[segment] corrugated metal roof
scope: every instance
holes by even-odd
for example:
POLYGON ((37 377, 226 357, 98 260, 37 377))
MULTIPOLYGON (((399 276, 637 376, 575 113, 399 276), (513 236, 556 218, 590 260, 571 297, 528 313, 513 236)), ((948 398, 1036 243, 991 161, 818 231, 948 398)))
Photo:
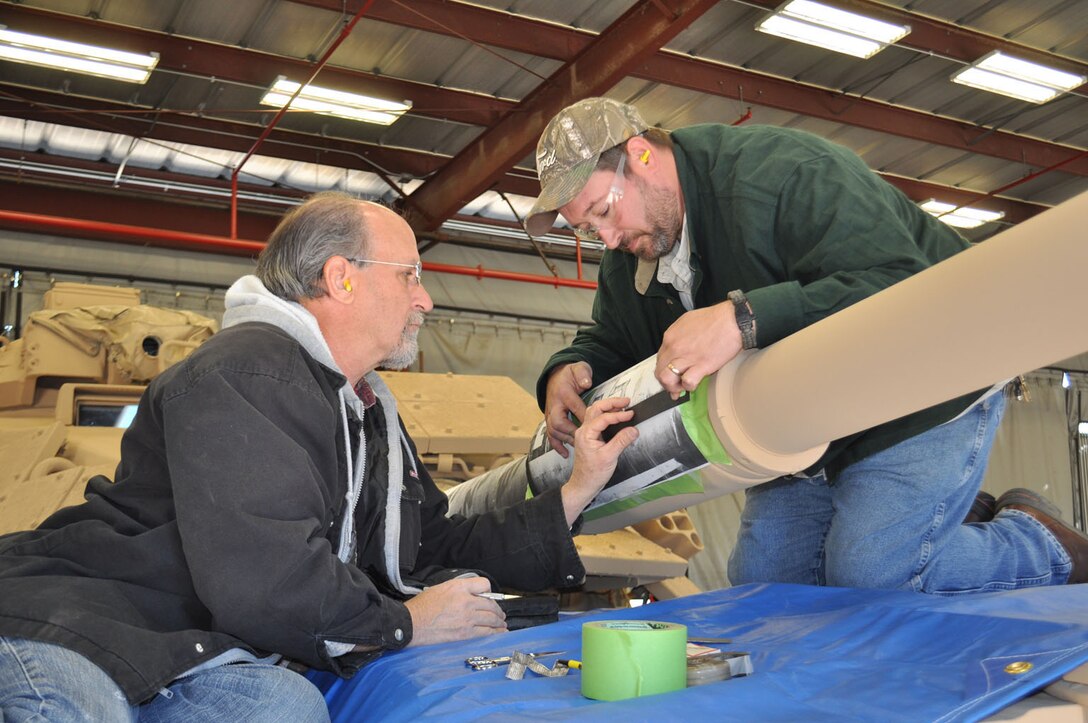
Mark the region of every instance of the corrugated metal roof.
MULTIPOLYGON (((835 112, 796 112, 780 102, 767 104, 741 84, 717 95, 685 89, 681 78, 674 84, 628 76, 606 94, 638 105, 650 122, 668 129, 701 122, 733 122, 751 109, 750 122, 802 128, 854 149, 871 167, 884 173, 986 193, 1040 170, 1039 166, 973 151, 971 143, 998 130, 1081 150, 1088 147, 1088 100, 1083 89, 1039 107, 950 83, 949 76, 966 62, 932 50, 925 52, 900 43, 865 61, 758 33, 753 27, 768 11, 763 3, 722 0, 665 46, 688 58, 723 64, 723 70, 751 72, 750 86, 768 76, 796 83, 798 98, 817 87, 847 105, 868 100, 968 123, 960 149, 918 139, 891 120, 886 130, 835 121, 835 112)), ((255 52, 244 56, 245 69, 224 66, 220 75, 177 68, 156 70, 148 84, 140 86, 0 62, 0 87, 11 99, 27 88, 47 90, 62 98, 90 98, 172 112, 177 123, 191 116, 237 121, 257 131, 276 111, 259 105, 260 95, 282 70, 278 57, 313 60, 322 53, 346 21, 338 3, 300 0, 185 0, 157 3, 127 1, 27 0, 23 6, 45 10, 52 25, 104 30, 124 38, 123 26, 215 43, 255 52), (62 14, 100 21, 81 25, 62 14)), ((460 93, 447 97, 466 104, 477 98, 522 102, 561 66, 566 48, 543 45, 549 26, 528 23, 529 35, 496 47, 471 40, 472 29, 427 31, 365 16, 332 58, 333 66, 460 93)), ((196 177, 228 178, 241 153, 222 149, 223 140, 210 133, 201 145, 144 141, 93 131, 95 117, 84 111, 62 113, 27 108, 0 120, 3 146, 58 156, 161 169, 196 177), (14 117, 33 121, 15 127, 14 117)), ((886 7, 937 19, 1088 65, 1088 3, 1077 0, 895 0, 886 7)), ((480 136, 484 126, 450 119, 453 110, 417 102, 411 113, 386 128, 305 113, 289 113, 280 127, 318 139, 329 138, 453 157, 480 136)), ((332 186, 392 197, 372 166, 353 168, 324 165, 316 151, 313 164, 276 158, 271 146, 247 166, 241 180, 307 191, 332 186)), ((627 0, 575 4, 553 0, 485 0, 472 5, 447 1, 441 9, 451 12, 490 9, 521 20, 531 19, 599 34, 636 3, 627 0)), ((1088 189, 1088 176, 1063 167, 1009 190, 1005 197, 1052 205, 1088 189)), ((463 212, 500 219, 513 218, 505 201, 486 195, 469 204, 463 212)), ((431 3, 390 1, 385 7, 424 16, 438 12, 431 3)), ((384 170, 398 181, 419 176, 393 166, 384 170)), ((6 23, 18 30, 23 18, 10 5, 6 23)), ((18 100, 4 104, 8 111, 19 109, 18 100)), ((531 170, 531 155, 517 164, 531 170)), ((109 129, 105 113, 98 127, 109 129)), ((524 197, 514 205, 529 207, 524 197)))

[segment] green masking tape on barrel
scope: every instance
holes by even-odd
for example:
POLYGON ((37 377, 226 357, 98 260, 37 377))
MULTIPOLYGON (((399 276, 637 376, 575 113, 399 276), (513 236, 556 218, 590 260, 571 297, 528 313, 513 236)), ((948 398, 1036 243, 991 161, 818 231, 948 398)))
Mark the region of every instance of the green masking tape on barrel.
POLYGON ((711 424, 709 416, 709 385, 710 377, 705 377, 689 396, 689 400, 679 407, 682 422, 689 437, 707 460, 709 462, 721 465, 731 465, 731 460, 711 424))
POLYGON ((686 655, 687 627, 679 624, 647 621, 601 621, 585 623, 582 629, 582 694, 588 698, 607 701, 619 700, 679 690, 686 687, 687 670, 686 655))

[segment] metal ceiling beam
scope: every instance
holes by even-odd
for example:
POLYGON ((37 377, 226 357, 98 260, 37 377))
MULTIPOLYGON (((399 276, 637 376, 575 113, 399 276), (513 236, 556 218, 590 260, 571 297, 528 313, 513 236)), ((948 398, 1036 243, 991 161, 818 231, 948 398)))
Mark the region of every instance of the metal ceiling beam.
MULTIPOLYGON (((115 193, 135 193, 172 204, 190 205, 221 210, 230 208, 231 183, 221 178, 207 178, 169 171, 127 165, 119 175, 119 166, 113 163, 0 148, 0 177, 12 182, 49 186, 56 185, 92 192, 115 193)), ((305 191, 247 183, 240 185, 242 210, 251 214, 269 216, 276 220, 289 207, 302 201, 309 193, 305 191)), ((216 229, 200 229, 201 233, 223 233, 223 227, 216 229)))
MULTIPOLYGON (((370 19, 440 34, 469 38, 473 41, 497 47, 565 61, 580 52, 591 42, 596 34, 456 0, 411 0, 411 2, 382 2, 367 13, 370 19)), ((969 63, 993 50, 1003 50, 1026 59, 1049 64, 1075 73, 1088 75, 1088 63, 925 15, 898 8, 876 0, 834 0, 835 6, 895 23, 910 25, 913 32, 898 44, 969 63)), ((354 13, 364 0, 289 0, 293 3, 339 13, 354 13)), ((782 5, 782 0, 743 0, 743 4, 773 10, 782 5)))
POLYGON ((489 187, 534 146, 545 125, 559 110, 578 99, 603 93, 625 77, 640 59, 660 48, 716 4, 717 0, 640 0, 610 26, 584 51, 561 68, 526 97, 516 110, 492 126, 455 156, 452 161, 412 194, 413 227, 432 230, 489 187))
POLYGON ((972 208, 1004 213, 1003 222, 1011 224, 1018 224, 1050 208, 1045 205, 990 195, 971 190, 927 182, 890 174, 878 174, 886 181, 897 188, 913 201, 920 203, 930 199, 972 208))
MULTIPOLYGON (((128 108, 120 104, 82 99, 60 94, 16 89, 21 99, 18 103, 4 98, 4 86, 0 83, 0 115, 31 117, 77 127, 123 134, 147 139, 208 146, 243 152, 250 142, 252 127, 207 118, 175 114, 158 118, 150 110, 147 118, 121 112, 128 108), (26 102, 57 110, 46 117, 43 110, 27 113, 26 102)), ((313 162, 368 171, 371 161, 395 176, 404 174, 420 177, 436 171, 449 162, 449 158, 425 152, 278 131, 270 138, 268 151, 277 157, 304 162, 313 162)), ((1013 199, 988 197, 981 192, 911 179, 890 174, 877 173, 917 202, 933 198, 959 204, 985 201, 980 207, 1004 212, 1006 222, 1017 223, 1045 210, 1047 206, 1013 199)), ((496 183, 494 190, 534 197, 540 190, 535 177, 507 174, 496 183)), ((43 161, 55 164, 82 166, 76 159, 52 155, 42 155, 43 161)), ((214 185, 225 182, 164 173, 164 177, 172 177, 189 182, 200 180, 214 185)), ((129 169, 154 177, 155 171, 129 169)), ((102 168, 116 168, 107 164, 96 164, 102 168)), ((14 158, 19 151, 8 151, 14 158)))
MULTIPOLYGON (((225 209, 221 203, 197 203, 193 198, 165 193, 134 192, 102 187, 83 187, 38 177, 31 173, 10 176, 0 173, 0 214, 7 211, 55 217, 59 208, 77 226, 81 220, 160 230, 165 238, 175 233, 223 238, 225 209)), ((443 241, 471 247, 532 256, 538 253, 526 243, 501 236, 473 232, 457 231, 438 234, 424 233, 419 236, 420 241, 443 241)), ((282 214, 269 215, 249 212, 243 208, 239 216, 240 234, 247 239, 266 239, 282 214)), ((54 231, 59 235, 114 242, 119 240, 107 232, 94 232, 84 228, 77 231, 54 231)), ((574 261, 577 255, 572 247, 547 244, 549 258, 574 261)), ((0 229, 19 230, 43 233, 35 224, 0 218, 0 229)), ((599 263, 600 253, 585 250, 582 254, 582 263, 599 263)), ((160 238, 156 245, 193 250, 189 243, 164 244, 160 238)), ((233 253, 248 256, 252 251, 243 241, 233 253)), ((479 217, 463 217, 462 220, 483 223, 479 217)), ((509 227, 508 223, 495 222, 494 226, 509 227)), ((223 251, 209 248, 204 251, 219 253, 223 251)), ((76 159, 57 159, 71 162, 76 159)))
MULTIPOLYGON (((995 49, 1031 61, 1048 65, 1079 75, 1088 75, 1088 63, 1066 56, 1031 47, 1006 38, 995 36, 922 14, 912 12, 872 0, 834 0, 834 6, 898 25, 909 25, 912 32, 895 44, 970 64, 995 49)), ((745 4, 773 10, 782 5, 781 0, 744 0, 745 4)))
MULTIPOLYGON (((1040 168, 1052 166, 1079 155, 1083 151, 1075 147, 1044 141, 913 110, 723 65, 714 65, 677 55, 665 56, 658 55, 641 68, 648 71, 652 63, 653 74, 672 77, 671 84, 702 93, 710 93, 758 105, 792 112, 802 115, 879 132, 1040 168)), ((1067 164, 1062 170, 1088 177, 1088 159, 1067 164)))
MULTIPOLYGON (((632 75, 657 82, 863 128, 1025 164, 1039 168, 1051 167, 1076 155, 1080 149, 1008 133, 750 71, 666 52, 658 52, 633 69, 632 75)), ((163 62, 179 71, 224 78, 224 72, 233 72, 238 81, 262 85, 278 72, 261 65, 266 61, 276 68, 295 67, 300 73, 307 65, 304 61, 116 25, 9 4, 5 18, 19 19, 19 28, 71 37, 73 33, 86 40, 141 51, 167 47, 163 62)), ((445 0, 414 0, 410 6, 377 2, 372 9, 374 18, 529 53, 569 60, 593 41, 595 35, 476 6, 445 0)), ((516 107, 514 103, 479 94, 455 91, 330 67, 326 72, 345 83, 362 84, 373 82, 373 93, 421 98, 415 111, 425 116, 440 108, 436 116, 486 125, 516 107)), ((949 37, 967 37, 979 44, 990 36, 937 23, 949 37)), ((308 5, 340 10, 340 0, 291 0, 308 5)), ((1063 171, 1088 176, 1088 158, 1068 164, 1063 171)), ((349 8, 361 4, 357 1, 348 3, 349 8)))
MULTIPOLYGON (((305 59, 299 59, 137 28, 19 5, 5 4, 4 21, 11 29, 142 53, 159 52, 160 58, 157 69, 193 76, 211 78, 262 88, 270 87, 279 74, 302 83, 311 74, 314 65, 305 59)), ((481 94, 447 90, 430 84, 389 78, 374 74, 330 65, 322 70, 318 83, 323 86, 395 100, 410 98, 413 102, 413 114, 483 126, 492 125, 516 105, 512 102, 481 94)))
MULTIPOLYGON (((1077 154, 1081 149, 997 130, 752 71, 660 50, 632 70, 632 77, 799 114, 1043 168, 1057 164, 1077 154)), ((371 14, 372 19, 493 45, 504 49, 566 61, 583 51, 596 38, 594 34, 452 0, 412 0, 410 6, 400 3, 377 3, 371 14)), ((991 49, 1003 48, 1018 53, 1024 46, 944 22, 898 10, 920 29, 915 39, 917 48, 970 62, 991 49)), ((298 4, 338 11, 344 4, 339 0, 289 0, 298 4)), ((1063 168, 1070 173, 1088 176, 1088 161, 1077 161, 1063 168)), ((1053 65, 1069 64, 1069 59, 1035 50, 1034 57, 1046 56, 1053 65)), ((761 5, 777 7, 781 0, 756 0, 761 5)), ((359 4, 359 0, 346 2, 349 12, 359 4)), ((871 7, 877 3, 853 0, 871 7)))
MULTIPOLYGON (((222 208, 174 202, 166 196, 98 189, 91 191, 74 188, 67 184, 42 185, 0 177, 0 208, 9 211, 55 216, 61 208, 66 217, 102 222, 139 226, 178 232, 214 236, 223 236, 225 214, 222 208)), ((241 232, 245 238, 266 239, 278 221, 278 217, 245 213, 239 217, 241 232)), ((17 229, 24 228, 20 224, 0 223, 0 227, 17 229)), ((114 241, 107 235, 93 235, 96 240, 114 241)), ((247 256, 252 253, 243 249, 237 253, 247 256)), ((186 248, 183 244, 173 248, 186 248)))
MULTIPOLYGON (((574 29, 558 24, 535 20, 507 12, 456 0, 414 0, 399 2, 395 0, 376 4, 367 14, 370 19, 443 35, 458 37, 486 45, 564 61, 568 60, 584 50, 596 37, 595 33, 574 29)), ((339 14, 356 12, 365 0, 288 0, 295 4, 326 10, 339 14)))
MULTIPOLYGON (((145 113, 133 113, 133 107, 125 104, 0 84, 0 115, 128 135, 139 138, 213 147, 245 153, 260 128, 255 125, 175 112, 164 112, 148 108, 145 113)), ((267 142, 266 151, 269 156, 304 162, 318 163, 364 171, 379 169, 394 176, 424 177, 435 172, 449 161, 449 157, 427 152, 315 135, 282 129, 275 130, 267 142)), ((540 191, 536 178, 526 173, 509 173, 500 180, 496 190, 533 197, 540 191)))

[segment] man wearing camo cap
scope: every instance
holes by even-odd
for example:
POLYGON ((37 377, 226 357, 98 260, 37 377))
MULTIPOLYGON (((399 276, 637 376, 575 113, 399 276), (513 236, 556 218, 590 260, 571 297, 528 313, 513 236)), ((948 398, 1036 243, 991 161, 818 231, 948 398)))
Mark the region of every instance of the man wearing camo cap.
MULTIPOLYGON (((532 236, 546 233, 561 213, 580 239, 606 246, 599 272, 592 324, 548 361, 536 388, 553 446, 563 455, 584 409, 580 393, 656 353, 656 377, 673 396, 691 390, 745 349, 762 348, 965 249, 967 242, 874 174, 849 150, 802 131, 765 126, 700 125, 668 132, 649 126, 634 107, 602 97, 574 102, 548 123, 535 154, 542 191, 525 224, 532 236)), ((728 566, 731 583, 774 582, 905 589, 944 594, 1088 581, 1088 538, 1063 521, 1048 500, 1026 490, 1011 491, 996 500, 979 489, 1005 399, 979 391, 832 443, 823 457, 804 476, 780 479, 748 489, 739 537, 728 566)))

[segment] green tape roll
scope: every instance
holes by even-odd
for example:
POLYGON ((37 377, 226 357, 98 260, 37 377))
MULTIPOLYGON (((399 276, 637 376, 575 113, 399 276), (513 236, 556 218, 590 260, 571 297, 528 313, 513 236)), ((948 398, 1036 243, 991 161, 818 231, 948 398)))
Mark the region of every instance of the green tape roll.
POLYGON ((586 623, 582 627, 582 693, 585 697, 598 700, 612 701, 685 689, 687 674, 686 654, 687 628, 683 625, 663 622, 641 621, 603 621, 586 623))

